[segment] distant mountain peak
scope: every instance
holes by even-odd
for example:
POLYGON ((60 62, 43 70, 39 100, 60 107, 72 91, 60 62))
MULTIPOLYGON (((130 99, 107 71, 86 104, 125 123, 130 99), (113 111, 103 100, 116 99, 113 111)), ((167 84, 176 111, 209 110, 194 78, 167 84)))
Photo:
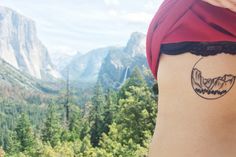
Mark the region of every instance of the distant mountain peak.
POLYGON ((144 38, 145 38, 146 35, 144 33, 140 32, 133 32, 131 35, 130 39, 136 39, 139 38, 137 39, 144 38))
POLYGON ((128 42, 125 48, 125 52, 130 54, 133 57, 137 55, 145 55, 145 43, 146 35, 142 33, 138 32, 133 32, 135 33, 132 33, 128 42))

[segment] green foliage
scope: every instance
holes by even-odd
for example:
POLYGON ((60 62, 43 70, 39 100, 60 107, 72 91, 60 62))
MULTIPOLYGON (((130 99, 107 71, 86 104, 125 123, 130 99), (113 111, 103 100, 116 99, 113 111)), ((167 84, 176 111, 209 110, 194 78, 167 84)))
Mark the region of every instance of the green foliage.
POLYGON ((50 105, 48 111, 45 123, 44 129, 42 131, 42 141, 47 142, 53 147, 54 147, 60 143, 60 141, 62 130, 62 126, 60 124, 60 118, 58 114, 57 112, 56 114, 56 108, 55 110, 54 105, 50 105))
POLYGON ((148 146, 155 126, 155 122, 157 110, 156 107, 156 102, 153 95, 138 70, 136 68, 131 77, 125 84, 120 91, 117 116, 112 125, 110 125, 110 130, 108 134, 104 134, 100 142, 100 147, 104 150, 109 154, 115 156, 127 156, 138 157, 145 156, 148 150, 148 146))
POLYGON ((122 130, 126 132, 124 135, 123 139, 131 139, 136 143, 140 144, 141 146, 145 146, 145 145, 144 141, 149 138, 153 133, 153 132, 155 125, 156 113, 157 115, 156 104, 157 102, 153 99, 151 91, 148 87, 137 68, 135 70, 131 76, 131 77, 122 88, 119 100, 119 107, 120 105, 119 111, 120 109, 119 117, 123 117, 118 119, 117 118, 117 123, 122 124, 120 125, 124 128, 122 130))
MULTIPOLYGON (((143 147, 136 143, 131 139, 122 139, 121 132, 122 127, 121 127, 115 123, 110 126, 110 131, 108 135, 104 134, 100 142, 100 150, 102 150, 104 155, 105 153, 107 156, 118 157, 124 157, 128 156, 135 157, 144 157, 147 153, 147 148, 143 147), (121 142, 125 140, 127 141, 124 143, 121 142)), ((124 131, 123 133, 125 133, 124 131)))
POLYGON ((71 104, 70 107, 70 112, 71 116, 70 116, 68 129, 69 129, 71 135, 70 140, 74 141, 75 140, 81 137, 81 133, 83 128, 83 121, 81 111, 79 107, 71 104))
POLYGON ((15 131, 9 131, 8 130, 7 135, 5 139, 5 146, 4 144, 5 148, 4 146, 5 151, 11 154, 13 154, 20 151, 20 143, 17 139, 17 136, 15 131))
POLYGON ((10 157, 19 156, 35 156, 37 153, 39 146, 39 144, 34 134, 31 123, 29 119, 28 115, 27 115, 23 113, 19 118, 16 125, 15 129, 12 131, 8 131, 5 140, 4 144, 4 148, 7 154, 5 155, 8 156, 12 156, 10 157))
POLYGON ((93 104, 91 111, 90 117, 91 131, 91 141, 93 146, 98 146, 99 141, 101 136, 104 131, 104 115, 103 117, 105 102, 105 97, 102 89, 100 85, 101 84, 97 84, 95 88, 95 92, 93 97, 92 98, 92 106, 93 104))
POLYGON ((22 151, 31 151, 32 147, 35 146, 36 143, 32 128, 29 118, 26 114, 22 114, 19 119, 19 120, 15 129, 16 135, 16 139, 19 141, 20 145, 19 150, 22 151))
POLYGON ((115 116, 117 112, 117 107, 119 107, 115 104, 117 104, 117 94, 112 90, 108 90, 107 93, 106 98, 105 102, 106 101, 104 108, 104 112, 102 113, 104 118, 104 133, 108 133, 109 131, 109 127, 113 122, 113 121, 115 118, 115 116))
POLYGON ((39 98, 32 96, 30 102, 38 104, 18 104, 9 100, 0 99, 0 118, 4 120, 0 122, 0 146, 4 146, 2 150, 0 147, 0 154, 5 154, 6 157, 143 157, 147 156, 148 146, 154 130, 155 122, 157 111, 156 91, 148 87, 143 77, 136 67, 130 77, 118 92, 110 90, 104 91, 99 83, 95 86, 93 95, 90 101, 86 102, 84 106, 78 106, 76 102, 69 101, 69 119, 65 122, 65 111, 62 99, 55 100, 53 105, 45 104, 40 104, 39 98), (20 113, 28 113, 22 114, 17 121, 20 113))

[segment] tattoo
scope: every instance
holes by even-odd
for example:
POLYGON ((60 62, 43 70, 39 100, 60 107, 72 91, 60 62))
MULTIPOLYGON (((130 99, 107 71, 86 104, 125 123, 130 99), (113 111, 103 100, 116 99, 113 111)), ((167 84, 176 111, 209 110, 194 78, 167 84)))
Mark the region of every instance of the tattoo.
POLYGON ((212 78, 205 78, 202 76, 202 72, 195 66, 204 58, 201 58, 194 66, 192 70, 191 77, 191 81, 193 89, 197 95, 205 99, 209 100, 213 100, 221 98, 229 92, 233 86, 235 82, 236 76, 235 76, 231 74, 226 74, 223 76, 212 78))

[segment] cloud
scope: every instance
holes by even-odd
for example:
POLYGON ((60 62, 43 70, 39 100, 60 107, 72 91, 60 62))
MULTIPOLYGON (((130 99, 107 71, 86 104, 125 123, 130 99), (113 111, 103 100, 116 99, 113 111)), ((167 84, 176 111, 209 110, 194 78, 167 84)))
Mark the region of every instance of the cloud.
POLYGON ((145 10, 149 11, 152 10, 156 9, 159 5, 160 7, 160 4, 163 2, 159 0, 155 1, 157 0, 153 1, 155 0, 147 0, 147 1, 144 5, 145 10))
POLYGON ((131 33, 134 31, 146 32, 147 27, 151 19, 156 11, 159 4, 162 0, 93 0, 93 2, 82 0, 42 0, 38 1, 26 0, 1 0, 1 4, 19 11, 24 15, 33 19, 36 23, 39 37, 51 52, 69 53, 67 52, 78 50, 84 52, 86 52, 90 50, 101 46, 124 45, 127 41, 131 33))
POLYGON ((118 6, 120 3, 120 1, 118 0, 104 0, 104 3, 108 6, 118 6))
POLYGON ((132 12, 134 13, 129 13, 122 15, 122 19, 129 21, 127 22, 140 23, 148 23, 152 17, 152 14, 149 14, 145 12, 132 12))
POLYGON ((123 10, 123 11, 121 10, 112 9, 108 10, 108 15, 110 16, 110 20, 113 19, 119 20, 121 22, 137 23, 141 23, 146 24, 146 23, 150 22, 150 21, 153 16, 153 14, 142 11, 136 12, 128 12, 123 10))

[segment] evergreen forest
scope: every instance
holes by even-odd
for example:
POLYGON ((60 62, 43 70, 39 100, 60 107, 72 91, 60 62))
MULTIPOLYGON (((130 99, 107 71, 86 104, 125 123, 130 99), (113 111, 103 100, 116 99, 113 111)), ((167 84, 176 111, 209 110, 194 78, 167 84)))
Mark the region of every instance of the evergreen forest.
POLYGON ((28 97, 28 100, 13 99, 3 96, 0 97, 0 157, 147 157, 149 145, 154 131, 157 113, 157 97, 158 91, 155 84, 151 86, 147 84, 140 71, 136 68, 132 73, 130 77, 118 90, 104 89, 99 82, 87 92, 85 91, 75 91, 71 88, 67 89, 62 89, 57 95, 49 97, 35 96, 28 97))

